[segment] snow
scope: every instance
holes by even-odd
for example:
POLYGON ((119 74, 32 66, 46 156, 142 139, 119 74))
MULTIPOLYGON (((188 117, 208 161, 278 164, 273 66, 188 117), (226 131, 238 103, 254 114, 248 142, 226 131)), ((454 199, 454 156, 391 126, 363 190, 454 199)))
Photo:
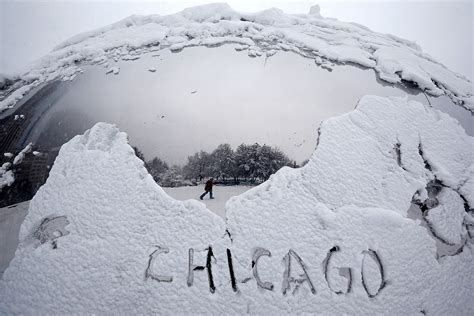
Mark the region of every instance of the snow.
POLYGON ((0 193, 3 188, 7 186, 11 186, 15 180, 14 174, 12 170, 9 170, 11 166, 11 163, 7 162, 0 167, 0 193))
POLYGON ((418 44, 390 35, 379 34, 359 25, 321 17, 317 6, 312 7, 309 14, 292 15, 275 8, 255 13, 238 13, 225 4, 211 4, 187 9, 172 15, 131 16, 114 24, 92 31, 78 35, 64 42, 53 51, 28 67, 19 78, 14 78, 19 87, 12 92, 5 91, 6 96, 0 100, 0 111, 13 107, 26 94, 34 87, 53 80, 72 80, 83 70, 79 67, 81 63, 109 64, 121 60, 135 60, 145 53, 165 49, 177 52, 187 47, 198 46, 211 47, 228 43, 238 44, 237 50, 248 50, 248 55, 254 57, 264 55, 270 56, 279 50, 290 51, 315 60, 317 65, 321 65, 330 70, 332 64, 354 63, 366 68, 373 68, 382 80, 392 83, 411 81, 429 94, 437 96, 446 94, 455 102, 474 111, 474 100, 472 82, 468 79, 451 71, 428 55, 422 52, 418 44))
POLYGON ((318 5, 314 5, 310 7, 310 9, 309 14, 312 15, 316 16, 320 18, 321 18, 320 11, 320 6, 318 5))
POLYGON ((459 231, 467 241, 466 231, 459 229, 461 214, 459 199, 472 200, 474 192, 466 188, 472 181, 472 157, 474 138, 468 136, 455 120, 443 113, 407 99, 365 96, 353 112, 322 122, 317 149, 307 164, 301 169, 282 168, 265 183, 227 201, 225 221, 207 209, 203 203, 194 200, 176 201, 156 184, 127 142, 127 135, 112 125, 101 123, 62 146, 48 179, 31 201, 28 213, 20 229, 19 246, 0 283, 0 311, 9 314, 101 314, 105 313, 138 314, 204 314, 283 314, 385 314, 472 314, 474 307, 472 296, 474 278, 472 238, 466 242, 458 253, 437 259, 435 241, 425 226, 405 216, 415 196, 425 204, 427 185, 435 179, 442 184, 438 207, 430 209, 443 236, 456 243, 459 231), (234 275, 229 272, 227 249, 231 251, 234 275), (456 212, 455 218, 447 220, 445 212, 456 212), (193 268, 205 264, 213 270, 193 268))
POLYGON ((32 151, 33 145, 34 144, 30 143, 16 155, 13 161, 13 165, 17 165, 21 163, 23 160, 26 154, 32 151))
MULTIPOLYGON (((14 171, 9 169, 13 166, 20 165, 23 160, 26 154, 32 151, 33 145, 34 144, 30 143, 16 155, 13 160, 13 163, 7 162, 3 163, 3 164, 0 168, 0 193, 5 186, 10 186, 14 183, 15 179, 14 171)), ((4 156, 11 159, 14 155, 10 153, 4 153, 4 156)))
POLYGON ((225 205, 228 200, 233 196, 237 196, 250 189, 252 187, 243 185, 233 186, 225 186, 215 185, 213 188, 213 195, 214 199, 211 200, 209 194, 205 196, 202 202, 199 197, 204 191, 204 185, 199 185, 197 186, 192 186, 171 188, 165 187, 163 189, 168 195, 178 200, 183 200, 193 199, 201 202, 205 204, 207 208, 216 214, 225 219, 225 205))
POLYGON ((124 56, 123 55, 122 60, 130 61, 139 59, 141 57, 138 55, 133 55, 133 56, 129 54, 128 54, 124 56))
POLYGON ((0 111, 2 111, 5 109, 13 107, 16 103, 24 97, 35 85, 33 84, 26 84, 17 89, 12 92, 4 99, 0 101, 0 111))
POLYGON ((116 75, 119 74, 120 70, 120 68, 116 66, 114 66, 109 68, 108 68, 106 72, 106 74, 114 73, 112 74, 116 75))
POLYGON ((0 89, 2 89, 6 87, 14 81, 18 79, 17 76, 9 74, 4 73, 0 73, 0 89))

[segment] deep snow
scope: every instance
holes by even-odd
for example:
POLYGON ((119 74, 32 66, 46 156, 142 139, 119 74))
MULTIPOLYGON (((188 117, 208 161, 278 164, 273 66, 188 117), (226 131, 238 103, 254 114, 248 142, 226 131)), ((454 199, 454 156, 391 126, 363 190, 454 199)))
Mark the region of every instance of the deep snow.
MULTIPOLYGON (((283 168, 263 184, 231 199, 226 203, 225 220, 195 200, 177 201, 155 183, 128 143, 127 135, 113 125, 101 123, 63 145, 46 183, 35 195, 20 230, 18 250, 0 281, 0 314, 133 314, 211 313, 216 314, 269 313, 354 314, 473 314, 474 270, 473 259, 474 141, 451 116, 409 99, 365 96, 353 112, 324 121, 319 128, 318 145, 308 164, 300 169, 283 168), (413 209, 419 209, 418 217, 411 217, 413 209)), ((468 109, 473 109, 472 82, 450 71, 422 52, 416 44, 391 36, 374 33, 361 26, 322 18, 315 8, 307 15, 288 15, 275 8, 254 14, 239 14, 223 3, 188 9, 171 16, 134 16, 110 26, 74 37, 33 65, 1 93, 0 110, 12 107, 32 88, 55 79, 74 80, 82 62, 105 65, 104 71, 120 76, 120 71, 114 63, 120 60, 135 60, 145 52, 167 49, 176 52, 188 46, 214 46, 226 43, 239 44, 238 50, 247 50, 249 56, 271 56, 280 50, 288 50, 312 59, 327 70, 345 62, 375 69, 381 79, 391 83, 410 80, 431 95, 445 94, 468 109)), ((2 177, 6 175, 10 166, 2 166, 2 177)))
POLYGON ((473 206, 472 156, 474 140, 448 115, 404 98, 385 98, 370 96, 362 98, 354 112, 327 120, 321 126, 318 147, 307 165, 300 169, 283 168, 263 184, 231 199, 227 204, 226 222, 196 201, 178 201, 168 196, 152 179, 127 142, 127 136, 112 125, 99 123, 83 135, 74 138, 62 147, 47 182, 31 201, 29 212, 20 230, 20 243, 15 256, 0 282, 0 311, 7 313, 139 313, 260 313, 370 314, 377 313, 408 314, 472 314, 474 306, 472 299, 474 275, 472 237, 468 231, 472 222, 469 209, 456 210, 462 220, 447 221, 444 216, 434 215, 429 218, 435 230, 455 244, 459 241, 456 234, 445 235, 445 224, 461 235, 460 250, 450 256, 438 257, 435 238, 418 220, 407 218, 407 209, 418 202, 428 215, 440 213, 439 208, 453 207, 448 201, 453 198, 465 200, 468 208, 473 206), (440 192, 434 193, 429 184, 435 180, 442 184, 440 192), (229 273, 227 247, 231 252, 234 273, 229 273), (194 270, 194 265, 207 265, 210 269, 194 270))
MULTIPOLYGON (((422 51, 417 44, 394 36, 376 33, 360 25, 324 18, 313 11, 308 14, 291 15, 274 8, 255 13, 238 13, 225 4, 218 3, 190 8, 172 15, 132 16, 109 26, 78 35, 66 41, 46 56, 30 65, 29 69, 14 80, 14 84, 3 91, 0 96, 0 111, 13 107, 20 100, 32 89, 42 83, 57 79, 72 80, 82 71, 80 67, 81 62, 107 65, 113 61, 138 59, 144 52, 166 49, 176 52, 190 46, 205 46, 210 47, 228 43, 241 44, 241 50, 247 50, 249 56, 273 56, 278 50, 290 51, 315 60, 316 64, 329 70, 337 64, 354 63, 366 68, 373 68, 382 80, 391 83, 410 81, 428 93, 437 96, 445 94, 468 109, 473 110, 474 102, 472 82, 464 76, 454 73, 422 51)), ((116 66, 112 66, 106 71, 118 74, 119 70, 116 66)))

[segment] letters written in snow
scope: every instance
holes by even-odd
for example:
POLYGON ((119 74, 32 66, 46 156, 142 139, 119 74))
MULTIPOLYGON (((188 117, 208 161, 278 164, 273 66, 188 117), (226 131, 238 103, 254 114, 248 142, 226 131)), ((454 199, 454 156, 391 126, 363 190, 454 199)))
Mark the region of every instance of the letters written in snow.
MULTIPOLYGON (((364 257, 361 264, 361 279, 364 290, 370 298, 376 297, 387 284, 383 265, 379 254, 375 250, 369 249, 362 252, 364 257), (365 266, 367 260, 372 260, 378 267, 380 282, 377 289, 371 288, 368 284, 365 266)), ((281 291, 283 295, 286 295, 294 284, 294 289, 291 294, 295 294, 298 287, 304 284, 308 286, 313 295, 317 294, 315 287, 308 273, 307 268, 303 260, 294 250, 290 249, 283 259, 284 265, 284 270, 282 278, 282 286, 281 291), (299 266, 303 273, 297 277, 292 276, 292 268, 293 264, 299 266)), ((340 275, 344 277, 347 281, 345 289, 336 289, 331 283, 331 274, 329 268, 332 256, 341 249, 337 246, 333 246, 328 252, 322 264, 324 276, 327 285, 330 290, 338 295, 350 293, 352 289, 354 273, 352 268, 348 267, 338 268, 340 275)), ((195 272, 206 270, 208 278, 210 292, 215 293, 216 289, 212 269, 213 248, 210 245, 207 249, 207 256, 205 266, 196 265, 194 261, 194 249, 190 248, 188 254, 188 267, 187 284, 189 287, 193 286, 195 272)), ((160 282, 165 282, 169 283, 173 282, 173 276, 166 275, 156 272, 157 268, 156 260, 160 255, 169 253, 169 249, 165 247, 156 246, 156 249, 149 255, 148 264, 145 273, 145 280, 150 279, 160 282)), ((261 279, 258 266, 259 260, 266 256, 271 257, 271 251, 258 247, 254 249, 251 261, 252 273, 258 287, 265 290, 274 291, 275 287, 273 283, 261 279)), ((231 286, 234 292, 238 291, 231 250, 227 248, 227 264, 231 281, 231 286)))

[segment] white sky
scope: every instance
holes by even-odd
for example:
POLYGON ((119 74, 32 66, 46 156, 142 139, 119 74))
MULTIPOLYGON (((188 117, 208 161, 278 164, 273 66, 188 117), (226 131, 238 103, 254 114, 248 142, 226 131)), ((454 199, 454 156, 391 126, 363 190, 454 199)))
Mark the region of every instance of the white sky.
MULTIPOLYGON (((400 37, 415 41, 428 53, 451 69, 467 76, 472 79, 474 71, 473 66, 473 1, 400 1, 306 1, 226 0, 235 10, 253 12, 272 7, 277 7, 288 13, 307 13, 311 5, 318 3, 321 7, 322 16, 337 18, 342 21, 350 21, 362 24, 377 32, 394 34, 400 37)), ((0 0, 0 72, 13 72, 50 51, 55 46, 73 35, 115 22, 132 14, 170 14, 190 6, 212 2, 195 0, 155 1, 113 1, 109 0, 81 1, 76 0, 62 1, 22 1, 0 0)))

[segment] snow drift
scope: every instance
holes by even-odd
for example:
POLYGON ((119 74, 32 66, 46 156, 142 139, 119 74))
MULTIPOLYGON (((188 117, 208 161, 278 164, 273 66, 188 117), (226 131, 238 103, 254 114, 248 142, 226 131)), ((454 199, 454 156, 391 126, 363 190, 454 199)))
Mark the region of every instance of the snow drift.
MULTIPOLYGON (((46 56, 31 65, 16 79, 6 84, 0 79, 0 111, 12 107, 35 86, 57 79, 72 80, 81 72, 80 63, 104 64, 109 66, 120 59, 127 60, 137 59, 144 53, 167 48, 175 52, 191 46, 205 46, 210 47, 228 43, 241 44, 240 50, 247 50, 250 57, 265 56, 269 57, 282 50, 293 52, 314 60, 317 65, 329 69, 338 64, 352 63, 375 70, 380 79, 394 84, 404 81, 411 82, 429 94, 437 96, 446 94, 456 103, 460 104, 473 111, 474 103, 472 81, 451 71, 420 50, 417 44, 394 36, 376 33, 360 25, 321 17, 317 6, 311 8, 310 14, 289 15, 275 8, 251 14, 238 13, 225 4, 212 4, 187 9, 172 15, 132 16, 114 24, 76 36, 66 41, 46 56)), ((118 73, 118 69, 110 67, 111 72, 118 73)))
POLYGON ((474 191, 472 156, 474 140, 448 115, 403 98, 370 97, 363 98, 353 112, 325 121, 321 126, 318 146, 307 166, 298 170, 283 168, 263 184, 228 201, 226 222, 196 201, 177 201, 169 197, 154 182, 127 142, 127 136, 112 125, 100 123, 81 136, 77 136, 62 147, 46 183, 34 197, 20 233, 20 244, 14 258, 0 282, 0 312, 30 314, 70 314, 111 313, 134 314, 207 313, 218 314, 257 313, 261 314, 289 312, 294 313, 355 314, 382 313, 405 314, 472 314, 474 306, 472 299, 474 278, 472 236, 474 191), (418 206, 423 220, 408 218, 407 210, 418 206), (452 251, 440 253, 439 236, 452 251))

